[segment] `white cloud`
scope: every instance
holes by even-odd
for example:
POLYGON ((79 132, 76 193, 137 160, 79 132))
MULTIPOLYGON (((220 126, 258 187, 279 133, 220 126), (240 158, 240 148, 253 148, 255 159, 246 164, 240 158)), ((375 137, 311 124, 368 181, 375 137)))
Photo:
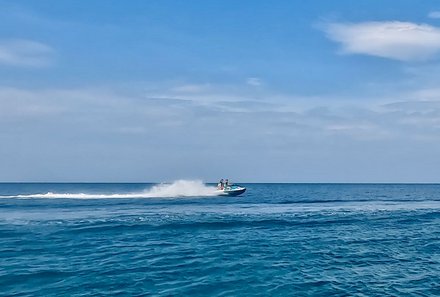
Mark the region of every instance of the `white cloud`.
POLYGON ((430 18, 436 19, 440 19, 440 11, 433 11, 429 13, 428 16, 430 18))
POLYGON ((255 86, 260 86, 262 83, 261 79, 256 77, 249 77, 251 78, 247 78, 246 82, 248 85, 255 86))
POLYGON ((410 94, 412 98, 418 98, 422 99, 426 101, 436 101, 440 100, 440 88, 424 88, 417 90, 410 94))
MULTIPOLYGON (((271 95, 270 103, 266 100, 262 101, 236 96, 232 93, 218 95, 215 88, 211 101, 205 101, 196 96, 192 100, 190 96, 180 98, 171 90, 164 89, 161 97, 158 97, 156 91, 149 93, 128 94, 111 88, 79 89, 21 89, 0 87, 0 121, 17 122, 49 121, 62 119, 77 122, 86 122, 89 130, 88 123, 95 122, 96 129, 102 124, 103 129, 113 131, 116 125, 120 131, 141 132, 140 126, 145 128, 154 126, 158 128, 178 124, 183 127, 194 124, 200 120, 202 125, 198 128, 209 129, 216 126, 219 118, 228 119, 230 126, 238 128, 248 125, 242 121, 243 117, 257 127, 261 126, 269 129, 282 130, 286 133, 296 125, 307 128, 305 134, 331 131, 335 133, 349 134, 360 138, 380 135, 379 131, 390 131, 397 136, 408 128, 398 125, 411 117, 412 121, 419 121, 423 126, 427 117, 436 122, 440 121, 440 93, 438 89, 421 89, 397 96, 407 101, 372 102, 368 104, 356 103, 347 104, 325 100, 318 102, 307 100, 308 104, 298 105, 294 96, 289 102, 285 100, 279 101, 271 95), (121 126, 112 119, 124 119, 126 126, 121 126), (286 131, 281 128, 282 125, 290 125, 286 131), (197 114, 197 121, 193 118, 197 114), (230 102, 231 97, 236 99, 230 102)), ((418 132, 427 131, 429 127, 424 127, 418 132)))
POLYGON ((50 64, 52 55, 54 51, 51 47, 42 43, 34 41, 18 39, 11 40, 6 40, 0 41, 0 64, 14 66, 41 67, 46 66, 50 64))
POLYGON ((180 85, 173 88, 172 89, 173 92, 180 93, 186 93, 193 94, 202 93, 210 89, 211 85, 209 84, 183 84, 185 85, 180 85))
POLYGON ((363 54, 404 61, 418 61, 430 59, 440 52, 440 28, 425 24, 417 24, 408 22, 390 21, 384 22, 344 23, 332 23, 327 25, 324 29, 331 40, 341 43, 342 49, 342 53, 351 54, 363 54))

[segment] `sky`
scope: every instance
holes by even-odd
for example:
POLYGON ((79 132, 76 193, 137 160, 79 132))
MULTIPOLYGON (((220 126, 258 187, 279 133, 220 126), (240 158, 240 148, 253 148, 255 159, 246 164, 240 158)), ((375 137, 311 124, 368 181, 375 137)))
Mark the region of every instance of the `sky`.
POLYGON ((440 2, 427 0, 251 1, 212 0, 88 1, 8 1, 0 0, 0 182, 158 182, 192 178, 212 183, 223 177, 238 182, 415 182, 419 183, 440 182, 440 2))

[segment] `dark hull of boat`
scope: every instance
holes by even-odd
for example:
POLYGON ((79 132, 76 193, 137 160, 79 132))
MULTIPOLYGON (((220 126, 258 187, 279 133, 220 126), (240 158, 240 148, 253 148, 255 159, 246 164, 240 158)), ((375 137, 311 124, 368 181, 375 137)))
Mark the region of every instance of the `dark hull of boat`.
POLYGON ((243 194, 246 190, 246 188, 239 188, 241 189, 225 190, 224 191, 224 195, 231 196, 237 196, 243 194))

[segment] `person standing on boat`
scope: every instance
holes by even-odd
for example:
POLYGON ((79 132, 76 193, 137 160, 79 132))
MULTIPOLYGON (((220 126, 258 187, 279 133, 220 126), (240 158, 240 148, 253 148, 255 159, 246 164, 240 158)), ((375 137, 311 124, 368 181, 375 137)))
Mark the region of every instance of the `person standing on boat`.
POLYGON ((224 185, 224 189, 225 188, 229 186, 229 182, 228 179, 225 179, 224 185))
POLYGON ((218 189, 223 190, 224 186, 224 184, 223 179, 221 179, 218 184, 218 189))

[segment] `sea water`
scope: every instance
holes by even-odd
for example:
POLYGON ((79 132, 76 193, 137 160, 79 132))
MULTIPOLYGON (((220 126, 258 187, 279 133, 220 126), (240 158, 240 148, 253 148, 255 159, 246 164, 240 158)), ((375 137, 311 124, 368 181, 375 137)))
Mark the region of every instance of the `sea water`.
POLYGON ((440 185, 370 184, 246 184, 247 192, 241 197, 222 197, 213 195, 214 187, 197 181, 179 181, 172 184, 0 184, 0 296, 11 296, 263 296, 440 296, 440 185))

